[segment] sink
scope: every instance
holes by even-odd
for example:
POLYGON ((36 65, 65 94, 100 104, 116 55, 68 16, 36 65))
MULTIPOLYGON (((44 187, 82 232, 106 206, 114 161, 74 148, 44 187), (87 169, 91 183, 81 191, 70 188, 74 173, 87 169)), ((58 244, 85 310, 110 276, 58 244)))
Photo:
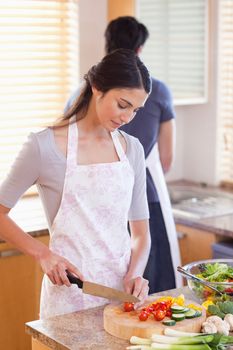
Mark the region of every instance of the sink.
POLYGON ((172 205, 173 212, 175 216, 180 216, 189 218, 193 219, 197 219, 215 217, 224 215, 228 215, 233 213, 233 195, 227 193, 218 189, 202 188, 198 188, 187 186, 168 185, 168 188, 172 205))

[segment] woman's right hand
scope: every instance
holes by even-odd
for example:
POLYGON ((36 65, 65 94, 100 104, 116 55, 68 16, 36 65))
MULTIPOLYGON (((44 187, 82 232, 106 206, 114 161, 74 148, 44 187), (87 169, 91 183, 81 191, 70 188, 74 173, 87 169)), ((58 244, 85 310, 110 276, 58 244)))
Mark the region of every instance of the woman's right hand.
POLYGON ((68 279, 67 276, 66 270, 73 274, 77 277, 82 280, 84 279, 82 273, 72 264, 66 259, 62 257, 48 249, 48 250, 44 256, 39 259, 40 264, 43 271, 49 278, 50 280, 53 284, 61 286, 62 285, 71 286, 71 284, 68 279))

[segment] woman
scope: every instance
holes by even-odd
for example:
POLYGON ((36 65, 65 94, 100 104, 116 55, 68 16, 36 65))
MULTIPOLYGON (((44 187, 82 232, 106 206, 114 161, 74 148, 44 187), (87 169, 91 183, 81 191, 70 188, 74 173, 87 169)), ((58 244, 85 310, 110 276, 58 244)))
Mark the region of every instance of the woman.
POLYGON ((126 50, 117 50, 103 58, 101 62, 90 69, 85 78, 86 83, 80 96, 73 106, 55 126, 31 135, 16 160, 8 177, 0 188, 0 237, 14 245, 20 250, 34 257, 40 264, 45 274, 42 285, 40 317, 44 318, 104 304, 106 300, 85 295, 75 286, 71 286, 67 277, 66 270, 82 279, 91 281, 127 291, 142 300, 148 295, 148 281, 142 277, 149 254, 150 244, 150 237, 148 225, 148 211, 146 199, 145 166, 142 145, 134 138, 116 130, 122 125, 129 122, 134 116, 138 109, 143 107, 151 88, 151 83, 148 71, 141 61, 133 52, 126 50), (27 188, 36 182, 48 219, 51 236, 49 248, 21 230, 7 215, 10 209, 27 188), (131 239, 128 234, 127 225, 128 218, 130 222, 131 239))
MULTIPOLYGON (((147 171, 147 197, 149 208, 150 217, 151 249, 149 259, 145 270, 144 277, 149 280, 150 293, 153 293, 182 286, 182 277, 177 271, 177 266, 181 264, 178 241, 169 197, 164 176, 172 164, 174 151, 175 127, 175 116, 170 89, 161 81, 152 77, 152 89, 150 95, 145 104, 145 108, 141 109, 130 123, 122 126, 121 130, 139 139, 144 149, 146 159, 147 171)), ((140 54, 146 41, 149 37, 149 33, 145 25, 139 22, 136 18, 129 16, 122 16, 111 21, 108 25, 105 32, 105 43, 106 53, 109 53, 117 49, 122 48, 133 50, 136 54, 140 54)), ((78 89, 68 102, 66 108, 72 104, 76 96, 81 93, 78 89)))

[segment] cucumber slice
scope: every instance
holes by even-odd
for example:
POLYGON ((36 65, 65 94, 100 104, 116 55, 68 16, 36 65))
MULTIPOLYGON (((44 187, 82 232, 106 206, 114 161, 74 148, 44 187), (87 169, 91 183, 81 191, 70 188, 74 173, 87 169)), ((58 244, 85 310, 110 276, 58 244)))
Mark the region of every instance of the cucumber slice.
POLYGON ((194 317, 200 317, 202 314, 203 313, 199 310, 196 310, 196 316, 194 317))
POLYGON ((173 313, 171 317, 173 320, 177 321, 181 321, 185 319, 185 314, 183 313, 173 313))
POLYGON ((176 322, 175 320, 166 320, 162 322, 164 325, 169 326, 173 326, 177 323, 176 322))
POLYGON ((187 313, 190 309, 190 308, 185 307, 183 313, 187 313))
POLYGON ((189 310, 189 311, 185 313, 185 318, 189 319, 197 317, 196 314, 197 313, 196 310, 192 309, 189 310))
POLYGON ((171 309, 172 313, 181 313, 185 312, 185 310, 186 308, 182 306, 178 305, 175 305, 171 306, 171 309))

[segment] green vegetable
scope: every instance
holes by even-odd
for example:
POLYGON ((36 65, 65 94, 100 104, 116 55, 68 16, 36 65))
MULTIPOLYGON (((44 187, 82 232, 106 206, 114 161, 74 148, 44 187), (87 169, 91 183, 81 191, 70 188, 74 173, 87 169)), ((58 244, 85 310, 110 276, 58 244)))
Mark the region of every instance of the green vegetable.
POLYGON ((209 313, 212 315, 216 315, 223 319, 225 315, 226 314, 231 313, 229 314, 233 314, 233 302, 229 301, 225 301, 223 302, 217 302, 217 303, 213 305, 209 305, 207 311, 208 309, 208 313, 209 313))
POLYGON ((199 310, 196 310, 196 314, 195 317, 200 317, 202 314, 203 313, 199 310))
POLYGON ((222 311, 221 313, 221 311, 217 305, 209 305, 207 311, 208 309, 208 313, 212 315, 216 315, 223 319, 225 315, 222 311))
POLYGON ((219 307, 220 311, 224 313, 225 314, 229 314, 227 313, 233 314, 233 302, 229 301, 224 301, 226 302, 218 302, 216 305, 219 307))
POLYGON ((181 344, 186 345, 193 344, 191 345, 197 344, 210 343, 214 338, 212 334, 203 336, 201 335, 193 337, 173 337, 162 335, 153 334, 151 338, 153 343, 154 342, 166 344, 181 344))
POLYGON ((198 274, 197 276, 206 280, 210 282, 226 282, 229 278, 232 279, 233 277, 233 267, 226 265, 228 264, 220 263, 216 263, 212 264, 208 263, 206 265, 205 263, 204 269, 202 267, 202 270, 204 270, 201 274, 198 274))
POLYGON ((137 345, 132 345, 126 348, 128 350, 150 350, 154 349, 161 350, 165 349, 176 350, 224 350, 227 344, 233 344, 233 336, 225 336, 217 333, 213 334, 192 333, 177 331, 166 327, 164 333, 169 335, 163 335, 153 334, 150 339, 141 338, 137 337, 131 337, 130 341, 134 344, 137 343, 137 345), (175 335, 182 335, 180 336, 173 336, 175 335))
POLYGON ((125 348, 128 350, 152 350, 154 349, 150 346, 146 345, 132 345, 125 348))
POLYGON ((176 322, 175 320, 166 320, 162 322, 164 325, 169 326, 173 326, 177 323, 176 322))
POLYGON ((213 340, 209 344, 211 348, 211 350, 219 350, 224 349, 224 345, 227 344, 233 344, 233 337, 231 336, 227 336, 217 333, 215 334, 213 334, 213 340))
MULTIPOLYGON (((192 318, 197 317, 197 311, 193 309, 190 309, 189 311, 185 313, 185 318, 189 319, 192 318)), ((199 313, 198 315, 200 316, 199 313)))
POLYGON ((153 349, 162 350, 166 349, 171 350, 211 350, 211 348, 206 344, 201 344, 191 345, 189 344, 185 345, 175 344, 166 344, 156 343, 152 343, 151 348, 153 349))
POLYGON ((171 309, 172 313, 184 313, 186 309, 187 312, 188 310, 188 309, 182 306, 178 305, 174 305, 170 307, 172 308, 171 309))
POLYGON ((180 331, 173 329, 169 328, 165 328, 164 333, 164 335, 175 337, 181 337, 183 336, 188 337, 192 337, 200 335, 207 335, 207 333, 196 333, 180 331))
POLYGON ((185 314, 181 313, 173 313, 171 317, 173 320, 177 321, 181 321, 185 319, 185 314))

